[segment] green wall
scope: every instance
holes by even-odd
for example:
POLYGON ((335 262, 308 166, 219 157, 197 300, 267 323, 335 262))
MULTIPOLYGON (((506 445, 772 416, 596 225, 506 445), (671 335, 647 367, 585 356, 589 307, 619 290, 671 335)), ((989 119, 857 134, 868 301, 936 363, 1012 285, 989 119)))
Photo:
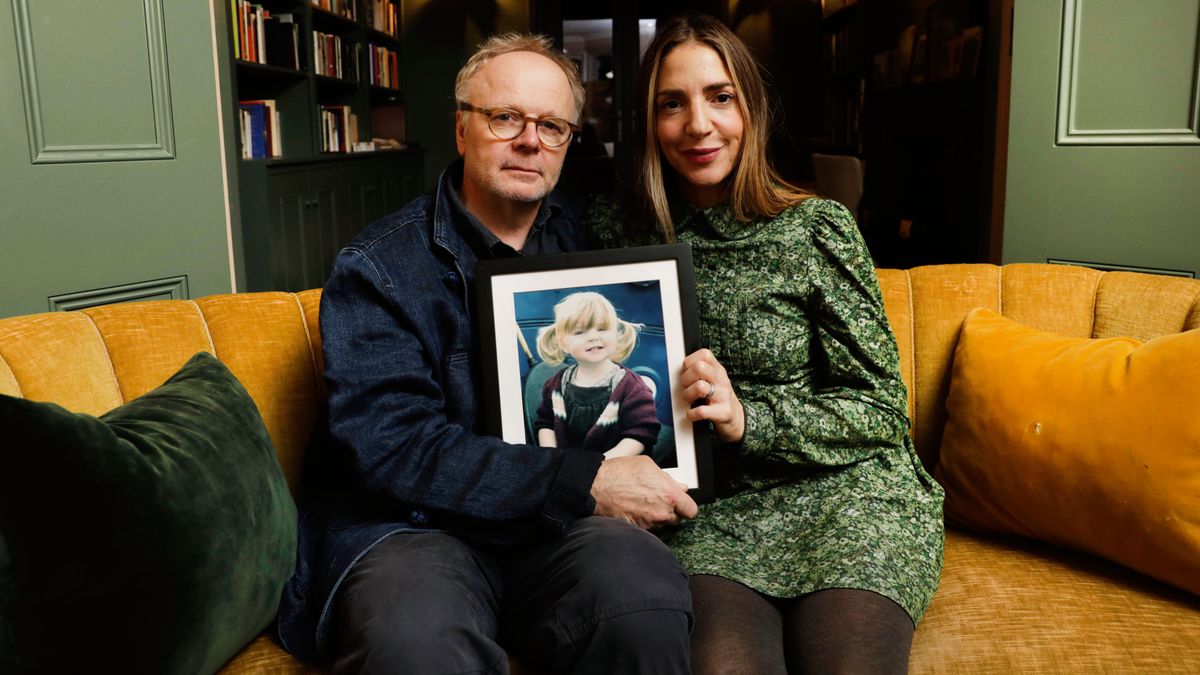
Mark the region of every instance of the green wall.
POLYGON ((1043 262, 1054 259, 1200 273, 1200 127, 1198 123, 1200 0, 1155 0, 1139 4, 1122 0, 1015 0, 1010 124, 1003 262, 1043 262))
POLYGON ((0 300, 0 316, 46 311, 52 306, 70 308, 121 300, 169 297, 197 297, 232 290, 217 97, 209 2, 134 0, 76 3, 11 0, 0 14, 0 101, 0 300))

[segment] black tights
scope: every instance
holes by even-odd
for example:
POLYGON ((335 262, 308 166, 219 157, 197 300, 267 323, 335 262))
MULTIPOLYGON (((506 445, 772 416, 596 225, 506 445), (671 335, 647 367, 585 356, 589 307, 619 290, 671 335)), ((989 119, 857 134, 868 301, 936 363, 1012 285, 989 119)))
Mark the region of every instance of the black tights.
POLYGON ((914 625, 906 612, 891 599, 870 591, 851 589, 822 590, 794 599, 783 600, 767 597, 737 582, 710 575, 690 576, 695 623, 691 641, 693 675, 736 674, 837 673, 906 674, 914 625))

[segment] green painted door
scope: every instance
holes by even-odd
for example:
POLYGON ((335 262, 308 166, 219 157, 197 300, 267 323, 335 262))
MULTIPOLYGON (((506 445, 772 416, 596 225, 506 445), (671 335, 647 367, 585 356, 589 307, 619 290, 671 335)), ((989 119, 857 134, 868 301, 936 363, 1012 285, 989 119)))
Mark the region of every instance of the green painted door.
POLYGON ((1062 260, 1179 272, 1200 276, 1200 62, 1200 0, 1153 0, 1145 3, 1125 0, 1015 0, 1010 125, 1003 259, 1007 262, 1062 260))
POLYGON ((0 251, 0 316, 82 307, 109 302, 166 297, 194 297, 232 291, 229 237, 222 162, 210 2, 167 2, 163 0, 106 0, 102 2, 46 2, 42 0, 8 0, 0 11, 0 251))

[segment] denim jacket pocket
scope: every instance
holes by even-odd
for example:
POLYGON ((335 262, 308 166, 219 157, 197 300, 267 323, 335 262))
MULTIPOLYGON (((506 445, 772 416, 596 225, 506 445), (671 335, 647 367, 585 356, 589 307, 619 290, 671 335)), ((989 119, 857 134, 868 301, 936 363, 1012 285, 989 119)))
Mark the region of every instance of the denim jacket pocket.
POLYGON ((472 371, 472 362, 470 353, 465 351, 451 354, 447 359, 444 371, 445 385, 443 389, 445 398, 445 414, 447 419, 468 429, 473 429, 476 415, 475 384, 472 371))

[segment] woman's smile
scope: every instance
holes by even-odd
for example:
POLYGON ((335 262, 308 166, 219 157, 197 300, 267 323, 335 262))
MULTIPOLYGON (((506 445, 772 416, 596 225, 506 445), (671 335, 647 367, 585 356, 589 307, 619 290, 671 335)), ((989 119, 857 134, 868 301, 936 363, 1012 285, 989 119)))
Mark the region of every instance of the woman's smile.
POLYGON ((731 75, 717 52, 708 46, 693 42, 680 45, 667 54, 659 71, 654 102, 656 133, 663 157, 676 172, 680 188, 688 202, 700 207, 714 206, 727 198, 729 179, 737 166, 745 123, 731 75))
POLYGON ((717 147, 713 148, 703 148, 688 150, 683 150, 682 154, 692 161, 699 164, 706 164, 715 160, 722 148, 717 147))

